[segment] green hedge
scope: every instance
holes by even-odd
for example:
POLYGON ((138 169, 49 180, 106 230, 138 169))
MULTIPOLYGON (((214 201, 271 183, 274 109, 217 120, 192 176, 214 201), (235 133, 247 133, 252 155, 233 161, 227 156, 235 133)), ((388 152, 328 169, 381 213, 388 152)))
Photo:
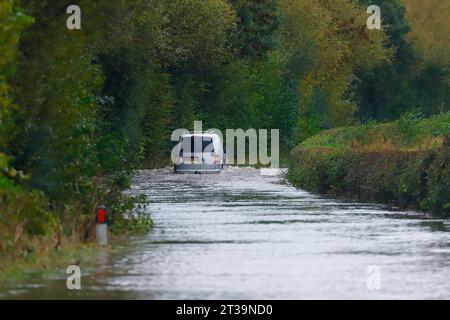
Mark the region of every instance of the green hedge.
POLYGON ((441 216, 450 216, 450 149, 447 138, 443 145, 429 150, 419 151, 384 150, 372 151, 359 148, 339 148, 325 147, 307 148, 301 145, 294 150, 291 157, 288 179, 296 186, 315 192, 336 196, 343 196, 369 202, 378 202, 386 204, 432 212, 441 216))

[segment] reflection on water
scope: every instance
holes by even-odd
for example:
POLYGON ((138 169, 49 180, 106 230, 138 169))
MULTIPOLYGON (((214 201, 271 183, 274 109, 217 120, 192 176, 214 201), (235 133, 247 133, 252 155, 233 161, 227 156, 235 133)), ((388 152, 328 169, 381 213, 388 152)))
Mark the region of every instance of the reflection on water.
POLYGON ((220 175, 173 175, 164 170, 144 171, 137 176, 131 192, 146 194, 151 202, 149 208, 155 221, 155 228, 146 236, 133 238, 121 255, 100 257, 99 266, 83 271, 82 290, 78 292, 68 292, 65 286, 65 273, 44 278, 39 277, 26 285, 14 285, 2 291, 4 297, 29 298, 92 298, 161 299, 299 299, 320 298, 324 299, 433 298, 450 298, 450 244, 449 221, 434 219, 412 212, 390 211, 380 206, 341 202, 322 198, 281 183, 279 177, 260 176, 258 170, 231 168, 220 175), (367 285, 369 265, 381 267, 381 290, 369 290, 367 285))

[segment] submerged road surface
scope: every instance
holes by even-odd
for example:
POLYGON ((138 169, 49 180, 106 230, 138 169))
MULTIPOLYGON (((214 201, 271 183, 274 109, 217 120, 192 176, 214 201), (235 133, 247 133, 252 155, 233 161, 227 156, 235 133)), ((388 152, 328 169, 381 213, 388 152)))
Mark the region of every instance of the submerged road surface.
POLYGON ((131 193, 145 193, 151 202, 149 208, 156 225, 148 235, 132 239, 119 254, 101 257, 98 267, 82 272, 82 290, 69 293, 65 287, 65 273, 16 287, 10 287, 4 296, 22 298, 99 298, 154 299, 374 299, 382 298, 395 299, 425 298, 430 299, 450 298, 450 222, 429 217, 413 212, 387 210, 381 206, 329 200, 294 188, 282 182, 279 176, 261 176, 258 169, 232 168, 219 175, 174 175, 164 170, 142 171, 135 179, 131 193))

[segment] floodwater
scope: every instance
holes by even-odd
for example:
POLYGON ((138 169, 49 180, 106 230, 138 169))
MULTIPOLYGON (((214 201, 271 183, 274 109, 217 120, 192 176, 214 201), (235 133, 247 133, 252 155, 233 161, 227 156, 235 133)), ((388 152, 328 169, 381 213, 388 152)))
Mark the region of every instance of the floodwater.
POLYGON ((21 299, 25 298, 150 299, 450 299, 450 221, 437 219, 414 212, 390 210, 382 206, 326 199, 284 184, 280 176, 261 176, 259 170, 248 168, 231 168, 219 175, 173 175, 167 170, 142 171, 137 176, 130 193, 145 193, 150 201, 149 209, 155 222, 153 230, 146 235, 132 238, 118 254, 101 256, 95 267, 82 268, 81 291, 67 291, 65 269, 59 274, 40 276, 24 284, 13 284, 0 290, 0 297, 21 299))

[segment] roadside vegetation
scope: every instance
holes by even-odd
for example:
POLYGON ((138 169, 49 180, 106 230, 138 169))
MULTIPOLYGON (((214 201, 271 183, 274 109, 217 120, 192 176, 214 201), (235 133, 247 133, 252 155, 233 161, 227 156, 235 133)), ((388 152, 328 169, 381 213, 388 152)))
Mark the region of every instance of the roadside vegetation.
MULTIPOLYGON (((281 154, 288 154, 295 146, 323 130, 375 121, 394 121, 406 112, 418 109, 427 117, 449 110, 449 56, 439 54, 446 37, 426 37, 436 31, 429 28, 419 31, 413 27, 422 23, 424 14, 434 13, 433 7, 413 0, 378 0, 383 12, 384 30, 369 30, 365 27, 369 2, 365 0, 215 0, 75 1, 82 11, 82 30, 67 30, 66 25, 68 1, 0 0, 0 260, 11 261, 50 250, 61 250, 67 242, 84 244, 92 241, 95 206, 103 204, 109 208, 112 233, 119 235, 147 230, 153 222, 144 214, 133 215, 145 206, 145 198, 124 196, 135 169, 165 166, 171 148, 170 133, 177 128, 191 129, 195 120, 202 120, 205 128, 280 129, 281 154), (405 5, 414 5, 414 10, 406 10, 405 5)), ((420 204, 426 208, 435 206, 431 200, 420 204)), ((448 25, 448 19, 440 19, 441 29, 448 25)), ((438 145, 442 139, 439 135, 433 138, 438 145)))
POLYGON ((441 216, 450 217, 450 113, 440 114, 424 120, 419 112, 405 113, 398 121, 378 124, 373 122, 366 125, 328 130, 306 140, 293 151, 289 174, 290 181, 296 185, 320 193, 372 202, 379 202, 401 207, 428 211, 441 216))
POLYGON ((449 151, 450 117, 448 112, 450 103, 450 71, 449 41, 442 31, 449 28, 448 13, 450 8, 447 2, 435 3, 417 0, 383 1, 378 3, 383 9, 384 21, 388 23, 386 47, 391 49, 393 54, 390 60, 371 69, 359 72, 356 93, 359 104, 354 125, 323 131, 324 126, 318 129, 312 126, 307 139, 297 146, 291 154, 289 178, 294 185, 316 192, 366 201, 372 201, 430 212, 443 216, 450 216, 450 186, 449 151))

